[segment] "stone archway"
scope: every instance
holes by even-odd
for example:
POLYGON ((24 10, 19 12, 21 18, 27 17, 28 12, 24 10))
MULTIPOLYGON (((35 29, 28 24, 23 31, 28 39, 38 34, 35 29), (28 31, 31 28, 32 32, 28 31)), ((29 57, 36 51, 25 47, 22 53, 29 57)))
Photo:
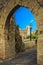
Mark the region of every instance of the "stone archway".
MULTIPOLYGON (((14 0, 12 1, 12 0, 8 0, 8 1, 5 0, 3 2, 1 1, 1 4, 0 5, 2 6, 0 8, 2 10, 0 16, 2 16, 3 19, 2 21, 4 21, 3 24, 5 24, 6 20, 11 10, 13 9, 14 7, 16 7, 17 5, 20 5, 29 8, 31 12, 32 11, 32 13, 35 15, 37 22, 38 25, 38 28, 40 24, 40 22, 42 20, 41 16, 43 16, 42 14, 43 13, 43 8, 40 5, 39 3, 41 1, 39 0, 39 2, 37 2, 37 0, 35 1, 35 0, 31 0, 31 1, 29 0, 26 1, 25 0, 19 0, 17 1, 17 0, 15 1, 14 0), (40 12, 41 12, 41 15, 40 15, 40 12), (3 12, 5 12, 3 13, 3 12), (5 16, 5 15, 7 15, 5 16), (40 19, 39 18, 40 17, 40 19)), ((40 29, 40 28, 39 28, 40 29)))
MULTIPOLYGON (((20 6, 23 6, 23 5, 19 5, 18 3, 16 6, 14 6, 14 8, 9 13, 7 17, 6 22, 5 23, 4 31, 5 31, 5 58, 9 58, 12 57, 12 54, 15 55, 15 51, 14 50, 15 49, 15 43, 18 43, 18 41, 20 41, 21 44, 22 44, 22 39, 20 39, 19 30, 16 30, 16 33, 15 33, 15 30, 17 27, 16 27, 16 23, 14 23, 12 16, 16 10, 16 9, 18 9, 20 6), (15 42, 15 35, 17 37, 15 42), (12 29, 14 30, 12 31, 12 29), (8 52, 8 50, 10 51, 8 52), (17 40, 19 40, 17 41, 17 40), (18 32, 17 31, 18 31, 18 32), (17 39, 18 38, 18 39, 17 39), (20 40, 21 40, 21 41, 20 40), (8 46, 8 47, 7 47, 8 46), (13 47, 14 46, 14 47, 13 47), (13 51, 12 51, 13 50, 13 51)), ((25 8, 26 6, 24 6, 25 8)), ((22 45, 21 45, 22 46, 22 45)))
POLYGON ((18 26, 14 21, 13 15, 16 10, 17 9, 21 6, 19 5, 18 5, 14 7, 10 12, 5 23, 4 31, 5 35, 4 33, 5 38, 4 36, 5 40, 5 56, 6 60, 8 58, 14 57, 15 54, 24 50, 22 46, 23 46, 22 37, 20 36, 19 27, 18 26), (17 48, 17 46, 18 46, 18 47, 17 48), (9 50, 9 51, 8 52, 8 50, 9 50))
MULTIPOLYGON (((42 19, 43 15, 42 16, 43 12, 43 8, 41 4, 41 7, 39 3, 40 3, 40 0, 39 1, 38 3, 37 0, 36 1, 34 0, 17 0, 19 1, 15 0, 9 0, 5 1, 7 0, 1 1, 3 0, 0 1, 1 5, 0 3, 1 7, 0 5, 0 12, 1 10, 0 15, 0 19, 1 23, 0 21, 1 29, 0 27, 1 31, 0 35, 1 34, 2 36, 2 34, 4 35, 0 38, 4 40, 1 42, 0 43, 1 47, 0 47, 2 51, 0 52, 1 58, 5 58, 5 46, 4 33, 3 34, 4 31, 6 20, 9 21, 7 20, 9 15, 9 14, 12 10, 13 9, 18 5, 18 4, 29 8, 34 14, 36 18, 39 30, 40 32, 40 30, 43 31, 43 18, 42 19), (40 22, 41 20, 42 22, 40 22), (3 46, 3 50, 2 48, 3 46), (40 15, 40 13, 41 13, 41 14, 40 15), (3 54, 2 55, 2 53, 3 53, 3 54)), ((42 53, 41 52, 42 49, 41 48, 40 45, 41 47, 40 42, 42 42, 43 44, 43 39, 40 41, 38 41, 38 51, 38 52, 42 53), (39 49, 40 49, 41 49, 40 51, 39 49), (40 47, 40 48, 39 48, 39 47, 40 47)), ((38 36, 41 37, 43 36, 43 35, 42 33, 42 36, 38 36)), ((11 15, 12 15, 12 14, 11 13, 11 15)), ((41 54, 40 53, 40 55, 41 55, 41 54)), ((42 56, 43 56, 43 55, 42 54, 42 56)))

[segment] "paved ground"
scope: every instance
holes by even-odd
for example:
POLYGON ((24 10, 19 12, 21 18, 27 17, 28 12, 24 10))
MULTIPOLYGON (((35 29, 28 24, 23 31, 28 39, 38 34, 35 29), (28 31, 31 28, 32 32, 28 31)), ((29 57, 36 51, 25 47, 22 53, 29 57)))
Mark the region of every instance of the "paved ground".
POLYGON ((0 63, 0 65, 37 65, 37 52, 36 48, 32 48, 32 49, 26 51, 22 53, 21 53, 11 60, 9 61, 10 60, 5 61, 2 63, 0 63))

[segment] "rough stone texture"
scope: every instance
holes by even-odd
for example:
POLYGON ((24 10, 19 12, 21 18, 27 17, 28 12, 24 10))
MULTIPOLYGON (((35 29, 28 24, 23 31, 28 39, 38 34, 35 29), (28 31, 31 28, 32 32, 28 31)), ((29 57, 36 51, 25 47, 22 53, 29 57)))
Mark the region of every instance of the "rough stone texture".
MULTIPOLYGON (((0 33, 2 36, 1 38, 3 42, 2 43, 0 43, 1 46, 0 46, 0 49, 3 51, 0 51, 0 53, 4 53, 0 55, 1 58, 3 58, 5 54, 5 51, 4 50, 6 46, 5 46, 5 41, 3 37, 4 34, 5 23, 6 23, 6 21, 8 22, 7 18, 8 19, 8 17, 11 17, 13 14, 15 10, 15 7, 17 7, 17 5, 25 6, 25 7, 29 8, 34 13, 35 16, 37 21, 38 29, 39 30, 39 33, 41 35, 40 32, 42 32, 43 33, 43 2, 41 2, 42 0, 0 0, 0 30, 2 31, 0 33), (4 27, 2 28, 2 26, 4 27), (39 1, 39 2, 36 2, 39 1), (40 6, 41 3, 41 6, 40 6), (12 12, 12 14, 11 13, 12 12), (3 47, 3 48, 2 48, 3 47), (1 56, 2 55, 2 56, 1 56)), ((40 58, 40 54, 42 54, 42 57, 43 57, 43 52, 40 51, 39 48, 42 50, 43 49, 43 47, 40 48, 40 45, 43 46, 43 44, 42 41, 43 39, 42 40, 40 39, 37 40, 40 41, 41 40, 41 42, 42 44, 40 44, 40 42, 38 42, 39 47, 37 47, 38 52, 37 53, 39 54, 39 58, 40 58)), ((43 37, 43 34, 42 35, 41 37, 43 37)))
POLYGON ((1 35, 0 39, 1 43, 0 41, 0 58, 4 59, 13 58, 17 52, 23 51, 23 46, 22 48, 23 44, 22 39, 19 32, 19 28, 18 25, 15 24, 13 20, 13 17, 9 18, 11 19, 8 19, 6 23, 4 24, 6 25, 4 25, 0 23, 0 37, 1 35), (17 49, 17 47, 18 47, 18 48, 17 49))
POLYGON ((19 28, 20 27, 16 26, 15 31, 15 49, 16 53, 23 51, 24 51, 24 44, 22 40, 22 37, 20 35, 19 28))
POLYGON ((37 42, 35 40, 31 40, 31 41, 28 39, 23 39, 23 41, 25 45, 25 49, 28 49, 33 47, 37 45, 35 43, 37 42))
POLYGON ((14 45, 15 41, 15 25, 13 21, 11 19, 9 27, 8 25, 9 23, 6 25, 0 23, 0 36, 1 34, 0 42, 0 46, 1 44, 0 49, 0 58, 5 59, 6 58, 10 58, 15 55, 15 43, 14 45), (4 26, 5 26, 5 27, 4 28, 4 26))
POLYGON ((4 36, 6 36, 4 37, 5 38, 5 57, 7 59, 7 58, 10 58, 12 57, 15 56, 15 24, 14 24, 14 21, 11 18, 10 23, 7 23, 7 25, 6 24, 4 29, 4 36), (9 24, 9 25, 8 25, 9 24))

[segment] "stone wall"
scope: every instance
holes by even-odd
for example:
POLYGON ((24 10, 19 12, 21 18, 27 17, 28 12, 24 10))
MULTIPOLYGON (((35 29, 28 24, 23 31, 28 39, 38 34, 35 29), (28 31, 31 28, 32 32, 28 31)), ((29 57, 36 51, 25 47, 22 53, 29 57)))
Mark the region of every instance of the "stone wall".
POLYGON ((0 22, 0 58, 6 57, 5 56, 5 45, 4 42, 5 44, 4 35, 4 27, 3 23, 0 22))
MULTIPOLYGON (((38 29, 40 34, 40 30, 43 31, 43 24, 42 23, 43 23, 43 1, 42 0, 18 0, 18 1, 17 0, 7 0, 7 1, 6 0, 0 0, 0 24, 2 26, 3 25, 3 27, 5 26, 5 23, 6 23, 7 18, 10 12, 11 13, 12 9, 15 8, 17 5, 25 6, 25 7, 29 8, 33 13, 35 15, 37 21, 38 29), (39 2, 38 1, 39 1, 39 2), (41 4, 41 5, 40 4, 41 4)), ((1 34, 0 36, 2 36, 1 38, 1 41, 3 41, 3 42, 0 42, 0 49, 1 51, 0 51, 1 54, 0 55, 1 55, 0 58, 3 58, 4 55, 6 54, 2 52, 5 52, 5 41, 3 37, 4 36, 4 28, 0 27, 0 29, 1 31, 0 34, 1 34)), ((39 50, 40 51, 39 48, 40 47, 40 43, 42 43, 41 46, 43 46, 43 43, 42 44, 43 40, 41 40, 41 42, 40 42, 40 39, 38 40, 39 42, 38 42, 38 47, 37 50, 39 50)), ((40 54, 39 54, 39 52, 37 52, 38 53, 38 55, 42 54, 43 55, 43 52, 42 53, 40 52, 40 54)), ((43 33, 41 37, 43 38, 43 33)), ((41 48, 41 51, 43 47, 41 48)), ((39 59, 40 59, 40 56, 39 56, 39 59)), ((43 57, 43 56, 42 57, 43 57)))
POLYGON ((19 26, 16 25, 15 32, 15 49, 16 53, 24 51, 24 44, 22 40, 22 38, 19 31, 19 26))
POLYGON ((14 24, 14 21, 12 20, 10 21, 10 23, 7 24, 7 25, 5 25, 4 32, 5 34, 4 35, 5 37, 4 38, 5 38, 5 43, 4 44, 5 44, 5 58, 7 59, 7 58, 11 58, 12 57, 15 56, 15 24, 14 24), (8 25, 9 24, 9 25, 8 25))
POLYGON ((20 49, 19 52, 23 50, 22 43, 22 39, 20 35, 19 34, 19 30, 18 25, 15 24, 12 17, 11 18, 8 23, 7 21, 5 24, 5 25, 2 23, 0 23, 0 58, 4 59, 13 58, 15 56, 16 52, 17 49, 18 51, 18 48, 20 49), (16 47, 16 43, 19 47, 16 49, 15 45, 16 47), (6 25, 6 23, 7 23, 7 24, 6 25))
POLYGON ((23 42, 25 46, 25 50, 26 49, 32 48, 36 46, 35 41, 36 40, 31 40, 31 41, 28 39, 23 39, 23 42))
POLYGON ((43 63, 43 34, 39 35, 37 46, 37 60, 38 64, 42 65, 43 63))

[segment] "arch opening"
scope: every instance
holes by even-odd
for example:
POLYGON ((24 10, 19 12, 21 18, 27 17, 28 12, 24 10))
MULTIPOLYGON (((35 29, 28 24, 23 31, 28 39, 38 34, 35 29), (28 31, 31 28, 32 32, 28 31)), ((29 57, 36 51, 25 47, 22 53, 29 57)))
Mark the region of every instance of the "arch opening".
MULTIPOLYGON (((15 14, 16 11, 18 10, 20 7, 26 8, 24 6, 18 5, 11 10, 10 13, 9 13, 5 23, 5 42, 6 44, 5 45, 6 45, 6 48, 5 49, 6 50, 6 48, 8 48, 9 49, 10 46, 10 50, 9 51, 11 53, 11 56, 13 52, 15 55, 14 48, 17 53, 21 51, 24 51, 24 44, 22 40, 22 36, 25 39, 27 37, 26 34, 27 34, 27 32, 29 32, 31 26, 30 27, 29 26, 26 28, 26 30, 20 30, 18 25, 16 24, 16 21, 14 20, 14 17, 13 14, 15 14), (9 47, 7 47, 7 44, 9 45, 9 47), (23 33, 23 34, 20 34, 20 33, 23 33), (29 28, 29 30, 28 29, 29 28), (12 47, 14 47, 12 48, 12 47), (28 31, 27 31, 28 30, 28 31), (25 36, 25 37, 24 37, 25 36), (15 48, 16 47, 16 48, 15 48), (13 50, 13 51, 12 50, 13 50)), ((7 56, 9 56, 9 53, 7 54, 7 51, 4 52, 7 54, 7 56)), ((33 20, 30 21, 32 22, 33 20)), ((30 25, 31 23, 29 24, 30 25)), ((31 33, 28 33, 31 34, 31 33)), ((26 9, 27 9, 27 8, 26 9)), ((28 11, 28 10, 27 10, 28 11)), ((24 13, 24 12, 23 12, 24 13)), ((27 13, 28 14, 28 13, 27 13)), ((33 24, 32 24, 33 25, 33 24)))
POLYGON ((17 53, 24 51, 24 45, 22 41, 22 38, 19 31, 19 26, 15 23, 13 15, 16 10, 21 6, 19 5, 18 5, 12 9, 8 15, 8 16, 5 23, 5 29, 4 27, 5 33, 4 31, 5 35, 5 53, 7 56, 8 57, 9 57, 8 48, 9 50, 9 51, 11 55, 9 56, 12 56, 16 54, 17 53), (9 47, 7 47, 8 44, 9 47), (6 50, 7 48, 7 52, 6 50))

